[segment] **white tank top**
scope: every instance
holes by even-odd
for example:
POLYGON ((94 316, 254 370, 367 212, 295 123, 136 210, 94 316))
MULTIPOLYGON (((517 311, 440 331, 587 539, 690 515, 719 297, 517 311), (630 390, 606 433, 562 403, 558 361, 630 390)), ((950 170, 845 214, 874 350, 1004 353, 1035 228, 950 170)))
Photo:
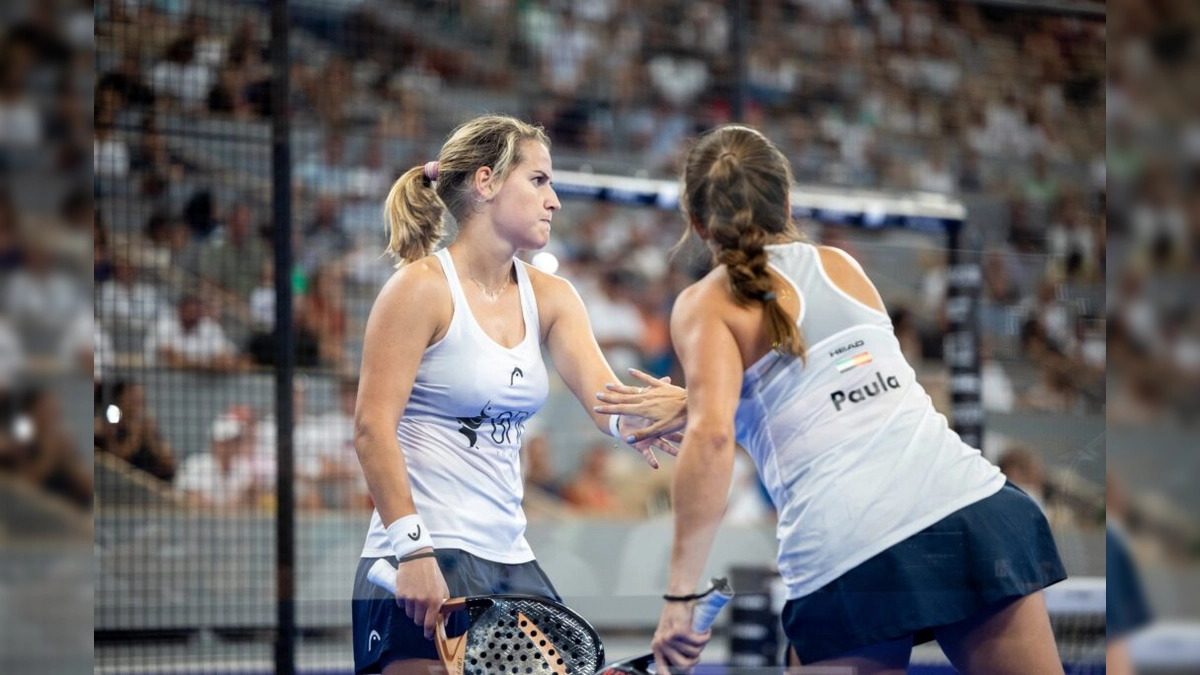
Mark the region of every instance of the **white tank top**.
MULTIPOLYGON (((525 329, 523 342, 510 349, 499 345, 485 333, 472 314, 447 249, 435 253, 449 282, 454 309, 446 335, 424 351, 408 403, 396 431, 406 461, 413 501, 437 548, 457 548, 487 560, 509 564, 527 562, 535 557, 525 538, 526 518, 522 509, 523 485, 519 454, 526 421, 543 406, 549 391, 548 375, 541 354, 537 304, 527 270, 521 260, 514 261, 525 329)), ((385 528, 377 510, 372 518, 362 557, 379 557, 392 555, 385 528)))
POLYGON ((959 509, 997 492, 1006 481, 1000 471, 950 429, 944 416, 937 412, 903 355, 889 316, 854 299, 834 284, 822 266, 818 250, 808 243, 767 246, 771 268, 791 284, 801 300, 798 326, 808 345, 807 362, 770 352, 746 371, 736 418, 738 441, 749 452, 778 510, 779 570, 790 600, 808 595, 861 563, 959 509))

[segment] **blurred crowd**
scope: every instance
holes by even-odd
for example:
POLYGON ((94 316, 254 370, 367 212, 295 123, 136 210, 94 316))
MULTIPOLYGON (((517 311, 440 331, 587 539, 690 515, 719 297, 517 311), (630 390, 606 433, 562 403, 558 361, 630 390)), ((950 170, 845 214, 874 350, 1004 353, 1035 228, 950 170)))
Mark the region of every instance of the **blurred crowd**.
MULTIPOLYGON (((1200 239, 1200 210, 1195 203, 1195 126, 1182 136, 1193 164, 1166 164, 1132 142, 1148 125, 1141 113, 1147 72, 1174 56, 1169 44, 1129 38, 1105 73, 1107 29, 1102 19, 924 0, 794 0, 746 5, 744 61, 733 58, 734 24, 723 2, 541 1, 318 2, 293 5, 288 110, 292 129, 295 334, 299 367, 347 382, 353 380, 366 312, 390 265, 380 257, 379 202, 396 174, 431 157, 453 123, 482 109, 511 111, 548 127, 558 168, 669 178, 695 132, 739 115, 780 143, 801 183, 951 193, 967 203, 981 232, 984 405, 991 412, 1105 413, 1114 420, 1187 419, 1200 377, 1197 314, 1185 293, 1163 290, 1192 273, 1200 239), (1121 378, 1104 379, 1110 339, 1121 378)), ((273 113, 266 13, 256 6, 210 1, 102 0, 96 3, 35 3, 19 11, 3 37, 0 164, 13 175, 54 175, 55 181, 8 181, 0 191, 0 257, 4 271, 0 372, 14 388, 24 370, 82 367, 93 354, 95 449, 134 465, 186 500, 268 506, 273 477, 273 418, 256 400, 239 403, 203 422, 204 452, 173 451, 142 398, 148 374, 166 369, 218 379, 271 366, 275 325, 269 130, 273 113), (93 221, 93 316, 86 315, 83 241, 86 217, 93 221), (93 103, 93 163, 89 175, 82 150, 87 104, 93 103)), ((599 341, 618 372, 633 365, 661 375, 676 372, 667 329, 671 300, 707 264, 702 256, 665 256, 681 230, 677 214, 576 201, 563 209, 549 253, 584 296, 599 341)), ((946 269, 943 251, 886 245, 853 230, 801 222, 813 238, 857 254, 880 283, 902 342, 940 405, 945 403, 941 337, 946 329, 946 269), (920 270, 909 282, 891 283, 888 265, 920 270)), ((629 468, 594 447, 574 466, 546 468, 544 446, 527 448, 527 472, 555 509, 654 511, 663 486, 650 483, 636 499, 613 498, 629 468)), ((344 474, 346 412, 340 403, 296 421, 301 503, 315 507, 364 505, 361 487, 344 474)))
MULTIPOLYGON (((1104 400, 1105 155, 1105 26, 1101 20, 918 0, 796 0, 746 5, 744 63, 733 58, 731 18, 724 3, 705 0, 657 3, 466 0, 459 2, 305 3, 292 8, 290 92, 294 181, 292 281, 298 366, 345 377, 356 369, 363 320, 389 264, 380 258, 379 202, 394 176, 431 156, 454 122, 482 109, 505 110, 544 124, 555 142, 556 167, 664 177, 674 175, 689 138, 703 128, 741 116, 776 140, 792 162, 798 181, 826 185, 951 193, 986 206, 983 264, 984 402, 989 411, 1099 412, 1104 400)), ((199 0, 177 3, 107 0, 95 4, 95 378, 108 383, 114 370, 134 384, 140 368, 184 369, 207 373, 243 373, 272 363, 275 315, 268 143, 272 107, 267 16, 256 8, 199 0)), ((667 326, 672 297, 707 264, 700 256, 666 257, 681 229, 677 214, 573 202, 558 219, 550 252, 586 300, 598 340, 618 372, 634 365, 660 375, 676 372, 667 326)), ((907 288, 882 287, 903 343, 940 403, 946 403, 942 358, 946 286, 944 253, 915 251, 899 263, 924 270, 907 288)), ((871 268, 873 244, 853 232, 801 223, 814 239, 853 250, 871 268)), ((546 490, 567 504, 604 502, 585 482, 578 490, 546 490)), ((584 475, 608 471, 589 450, 577 469, 584 475)), ((554 473, 565 487, 571 466, 554 473)))

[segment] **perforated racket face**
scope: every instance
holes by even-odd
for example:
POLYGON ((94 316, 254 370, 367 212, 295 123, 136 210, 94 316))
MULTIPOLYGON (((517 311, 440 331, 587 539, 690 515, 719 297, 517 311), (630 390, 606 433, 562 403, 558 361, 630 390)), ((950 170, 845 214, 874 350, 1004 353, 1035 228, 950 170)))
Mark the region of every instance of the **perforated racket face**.
POLYGON ((463 669, 466 675, 550 675, 554 673, 593 673, 604 661, 603 647, 594 629, 581 617, 565 607, 538 597, 509 595, 470 599, 468 610, 471 620, 463 669))

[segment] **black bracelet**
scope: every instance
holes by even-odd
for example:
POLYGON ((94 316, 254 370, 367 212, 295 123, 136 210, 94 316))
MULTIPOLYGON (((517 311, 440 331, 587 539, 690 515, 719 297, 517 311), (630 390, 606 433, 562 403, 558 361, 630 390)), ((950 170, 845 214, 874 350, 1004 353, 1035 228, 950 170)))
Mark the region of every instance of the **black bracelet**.
POLYGON ((436 557, 436 552, 423 552, 421 553, 416 553, 410 554, 398 559, 398 563, 403 563, 418 559, 436 557))
POLYGON ((710 587, 706 592, 696 594, 680 595, 663 594, 663 599, 669 602, 688 602, 701 599, 711 594, 715 589, 715 587, 710 587))

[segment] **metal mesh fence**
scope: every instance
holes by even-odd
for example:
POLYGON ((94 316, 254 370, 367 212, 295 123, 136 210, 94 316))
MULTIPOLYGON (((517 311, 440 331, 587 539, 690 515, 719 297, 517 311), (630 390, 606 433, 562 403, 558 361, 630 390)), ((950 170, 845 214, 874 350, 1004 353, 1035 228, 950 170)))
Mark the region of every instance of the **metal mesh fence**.
MULTIPOLYGON (((719 122, 744 119, 780 143, 800 181, 838 188, 952 193, 969 206, 969 247, 982 254, 983 403, 988 416, 985 450, 995 460, 1018 444, 1049 468, 1048 495, 1078 546, 1074 572, 1100 573, 1088 543, 1098 534, 1093 497, 1105 464, 1088 445, 1101 430, 1104 231, 1101 218, 1104 18, 1014 10, 976 3, 872 2, 634 2, 297 0, 288 3, 288 67, 272 63, 271 2, 104 0, 95 5, 94 197, 95 201, 95 664, 99 672, 267 672, 279 637, 277 469, 281 447, 292 448, 295 532, 295 642, 301 671, 350 673, 349 594, 371 507, 352 444, 354 398, 365 319, 392 266, 383 256, 381 202, 396 175, 434 157, 455 124, 484 111, 505 112, 543 124, 553 140, 555 168, 632 176, 673 177, 689 137, 719 122), (293 391, 280 390, 277 292, 282 278, 292 293, 293 391), (292 401, 291 443, 280 442, 276 420, 281 395, 292 401), (291 161, 281 168, 271 140, 285 120, 291 161), (276 273, 281 227, 290 233, 292 266, 276 273), (282 174, 290 182, 289 221, 283 221, 274 181, 282 174), (286 74, 286 108, 277 94, 286 74)), ((556 549, 562 535, 623 551, 662 534, 667 479, 642 477, 630 457, 616 456, 557 381, 526 455, 531 540, 563 594, 590 609, 603 635, 644 645, 655 615, 656 592, 619 565, 600 570, 596 548, 556 549), (605 482, 608 499, 588 501, 571 489, 587 465, 605 482)), ((598 339, 617 372, 629 365, 678 376, 666 328, 671 298, 707 264, 701 257, 665 255, 683 229, 676 213, 574 200, 558 216, 548 255, 586 299, 598 339)), ((909 354, 941 409, 949 411, 949 372, 944 364, 946 251, 918 233, 867 230, 811 220, 802 224, 818 240, 853 251, 879 285, 909 354)), ((747 477, 744 499, 743 563, 771 561, 769 510, 747 477)))

